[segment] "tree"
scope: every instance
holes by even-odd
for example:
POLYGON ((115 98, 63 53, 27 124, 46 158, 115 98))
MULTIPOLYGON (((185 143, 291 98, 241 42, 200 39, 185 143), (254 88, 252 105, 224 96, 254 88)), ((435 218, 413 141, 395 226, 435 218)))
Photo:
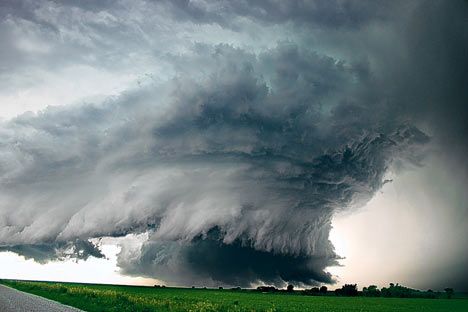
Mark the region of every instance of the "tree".
POLYGON ((318 287, 312 287, 314 288, 307 289, 303 291, 303 294, 306 295, 315 295, 319 294, 319 290, 320 291, 318 287))
POLYGON ((450 299, 452 298, 454 292, 453 288, 446 288, 444 289, 447 295, 447 298, 450 299))
POLYGON ((290 283, 287 287, 287 291, 289 292, 293 292, 294 290, 294 286, 291 284, 290 283))
POLYGON ((346 296, 356 296, 358 295, 357 284, 346 284, 340 289, 336 289, 335 292, 337 295, 346 296))
POLYGON ((256 288, 258 289, 257 290, 261 292, 274 292, 278 290, 273 286, 260 286, 256 288))
POLYGON ((367 287, 364 287, 363 290, 363 295, 365 296, 372 297, 376 297, 380 296, 380 291, 377 287, 376 285, 371 285, 367 287))
POLYGON ((387 288, 382 288, 381 291, 382 296, 386 297, 407 298, 415 298, 427 297, 429 298, 433 296, 429 293, 425 292, 421 292, 420 290, 414 289, 409 288, 398 284, 399 283, 395 284, 391 283, 389 287, 387 288))
POLYGON ((327 293, 328 290, 326 286, 322 285, 324 286, 321 286, 319 290, 321 294, 322 293, 327 293))

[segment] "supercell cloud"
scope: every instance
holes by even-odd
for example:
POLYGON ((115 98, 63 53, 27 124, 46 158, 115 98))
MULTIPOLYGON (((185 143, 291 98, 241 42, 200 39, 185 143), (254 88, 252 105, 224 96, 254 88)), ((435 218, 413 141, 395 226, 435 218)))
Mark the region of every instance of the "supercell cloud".
MULTIPOLYGON (((134 235, 140 238, 136 245, 123 245, 117 261, 123 273, 157 278, 173 284, 186 285, 196 283, 246 286, 260 282, 282 285, 287 282, 305 285, 334 282, 325 269, 339 260, 329 239, 333 213, 362 206, 384 185, 388 169, 403 170, 408 166, 423 166, 427 146, 440 139, 435 132, 446 134, 464 131, 462 123, 442 126, 453 114, 423 116, 423 83, 415 83, 414 95, 408 97, 407 88, 413 78, 390 63, 399 57, 405 66, 420 66, 428 57, 415 57, 406 42, 396 42, 392 52, 384 49, 391 46, 369 28, 384 32, 384 25, 400 36, 399 22, 426 24, 411 20, 427 3, 409 6, 399 2, 307 1, 275 2, 148 1, 108 3, 29 1, 5 3, 1 14, 6 32, 21 29, 40 41, 50 37, 52 48, 31 62, 25 49, 15 55, 38 70, 68 68, 73 60, 118 75, 129 61, 143 67, 151 61, 155 70, 117 94, 98 101, 50 107, 35 113, 28 113, 0 122, 0 249, 13 251, 41 262, 69 257, 103 257, 95 238, 134 235), (72 14, 79 22, 70 26, 59 14, 72 14), (363 51, 352 41, 366 38, 368 50, 363 51), (173 30, 176 35, 167 46, 163 44, 173 30), (146 22, 148 9, 158 13, 146 22), (29 28, 32 24, 40 26, 32 35, 29 28), (348 43, 353 51, 344 50, 341 42, 348 43), (233 41, 222 41, 227 34, 232 34, 233 41), (135 30, 142 42, 131 39, 135 30)), ((441 86, 431 91, 441 98, 450 90, 454 103, 447 106, 460 113, 457 86, 441 86)), ((420 44, 430 50, 432 43, 422 38, 420 44)), ((427 104, 442 111, 440 102, 427 104)), ((19 77, 24 69, 11 68, 19 77)), ((463 67, 467 60, 460 57, 463 67)), ((466 10, 465 2, 458 5, 466 10)))

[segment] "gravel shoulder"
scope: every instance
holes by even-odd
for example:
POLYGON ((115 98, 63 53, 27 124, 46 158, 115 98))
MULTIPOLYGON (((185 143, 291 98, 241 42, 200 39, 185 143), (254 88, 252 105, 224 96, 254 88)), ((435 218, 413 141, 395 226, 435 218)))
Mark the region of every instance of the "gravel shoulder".
POLYGON ((78 312, 83 311, 78 309, 64 305, 60 303, 28 293, 22 292, 4 285, 0 285, 0 311, 5 312, 78 312))

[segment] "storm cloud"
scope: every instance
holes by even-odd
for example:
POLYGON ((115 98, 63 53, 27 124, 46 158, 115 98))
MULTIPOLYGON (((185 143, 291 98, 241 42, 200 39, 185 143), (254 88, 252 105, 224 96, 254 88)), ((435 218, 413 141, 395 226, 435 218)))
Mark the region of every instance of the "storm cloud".
MULTIPOLYGON (((92 105, 47 110, 37 115, 22 115, 2 125, 2 208, 3 214, 2 241, 12 246, 120 235, 150 231, 150 242, 170 241, 180 244, 177 254, 162 257, 161 268, 169 257, 183 263, 183 269, 206 275, 219 282, 247 284, 259 280, 272 281, 289 280, 309 284, 316 280, 330 283, 332 277, 322 272, 325 267, 335 263, 337 257, 328 239, 331 218, 334 211, 366 202, 382 184, 387 167, 396 159, 417 161, 417 148, 429 138, 416 128, 376 115, 358 95, 353 97, 349 84, 365 83, 351 66, 289 44, 266 52, 257 57, 228 46, 202 47, 215 64, 204 80, 193 80, 186 76, 161 86, 152 86, 123 95, 100 106, 92 105), (239 266, 231 276, 216 271, 233 269, 225 265, 225 253, 235 253, 252 266, 239 266), (204 238, 212 229, 217 229, 216 237, 204 238), (209 265, 201 265, 206 257, 213 259, 209 265), (269 270, 257 261, 271 263, 269 270), (321 101, 329 102, 325 109, 321 101)), ((147 247, 160 244, 146 243, 142 261, 148 257, 147 247)), ((173 276, 183 278, 177 270, 173 276)), ((161 257, 153 256, 150 263, 161 257)))
POLYGON ((466 22, 461 22, 467 3, 447 4, 432 1, 404 6, 404 2, 302 1, 247 1, 231 2, 153 1, 106 3, 86 2, 41 2, 34 6, 26 1, 21 4, 7 3, 2 8, 2 21, 11 29, 25 25, 41 25, 34 38, 51 38, 51 49, 32 62, 28 51, 16 44, 8 31, 0 34, 11 39, 12 46, 1 51, 6 57, 1 66, 17 75, 29 68, 56 70, 75 62, 119 73, 129 59, 143 68, 149 58, 159 69, 117 94, 97 103, 76 103, 25 113, 0 123, 0 247, 43 262, 50 259, 103 257, 90 238, 134 236, 145 237, 135 246, 123 245, 117 262, 125 274, 155 277, 173 284, 236 285, 247 286, 261 282, 279 285, 289 282, 305 285, 335 281, 325 269, 340 260, 328 238, 334 213, 361 207, 386 183, 388 171, 424 165, 424 157, 430 149, 446 147, 444 140, 450 136, 464 151, 466 86, 466 22), (295 37, 279 35, 277 42, 252 46, 248 30, 254 24, 260 34, 297 32, 295 37), (440 17, 445 32, 426 37, 432 16, 440 17), (447 16, 439 16, 440 6, 458 14, 453 26, 447 16), (75 26, 60 18, 60 12, 73 15, 79 22, 75 26), (380 31, 401 40, 394 44, 381 41, 380 31), (144 12, 162 10, 154 19, 144 23, 144 12), (171 42, 168 24, 180 35, 171 42), (223 35, 234 33, 235 41, 223 42, 223 35), (11 61, 23 64, 18 68, 10 68, 11 61), (403 32, 401 24, 411 28, 410 33, 403 32), (365 49, 354 43, 362 38, 365 49), (22 53, 11 53, 14 45, 22 53), (188 41, 183 36, 197 38, 188 41), (144 55, 144 61, 134 55, 144 55))

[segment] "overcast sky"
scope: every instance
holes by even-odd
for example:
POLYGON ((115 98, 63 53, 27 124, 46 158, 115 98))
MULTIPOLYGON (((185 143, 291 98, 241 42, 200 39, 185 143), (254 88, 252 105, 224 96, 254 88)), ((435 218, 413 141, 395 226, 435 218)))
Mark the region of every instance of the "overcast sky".
POLYGON ((339 0, 143 1, 6 1, 0 3, 0 277, 143 284, 252 286, 260 283, 303 286, 357 282, 361 286, 399 282, 412 287, 440 289, 447 287, 468 290, 468 236, 467 167, 468 3, 464 1, 353 1, 339 0))

